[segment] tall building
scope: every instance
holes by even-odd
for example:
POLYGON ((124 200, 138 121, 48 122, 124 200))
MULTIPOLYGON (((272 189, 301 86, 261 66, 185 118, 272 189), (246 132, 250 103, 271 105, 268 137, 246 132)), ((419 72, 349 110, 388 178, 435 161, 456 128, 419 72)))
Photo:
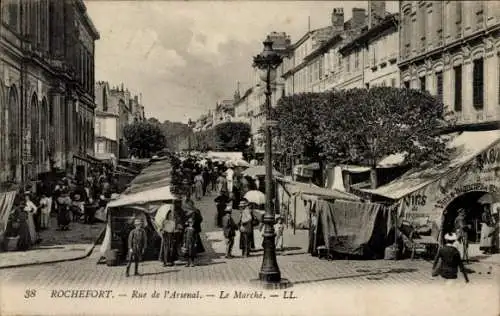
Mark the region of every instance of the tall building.
POLYGON ((1 46, 0 64, 0 182, 21 182, 35 179, 39 174, 50 170, 51 166, 74 171, 77 166, 86 166, 93 161, 90 157, 93 153, 94 121, 94 65, 95 41, 99 39, 99 34, 87 13, 85 5, 82 0, 35 0, 31 1, 9 0, 1 0, 0 48, 1 46))
POLYGON ((399 31, 400 37, 399 64, 403 86, 416 89, 424 89, 441 99, 446 109, 453 112, 457 125, 485 125, 498 126, 500 119, 500 4, 496 1, 400 1, 401 24, 399 31))
POLYGON ((145 120, 144 111, 144 107, 141 103, 142 96, 141 94, 133 96, 129 89, 125 88, 123 84, 111 88, 108 82, 100 81, 96 83, 96 111, 95 134, 96 132, 95 148, 96 152, 101 156, 108 154, 112 154, 116 157, 128 157, 128 150, 124 138, 123 131, 126 126, 135 122, 145 120))

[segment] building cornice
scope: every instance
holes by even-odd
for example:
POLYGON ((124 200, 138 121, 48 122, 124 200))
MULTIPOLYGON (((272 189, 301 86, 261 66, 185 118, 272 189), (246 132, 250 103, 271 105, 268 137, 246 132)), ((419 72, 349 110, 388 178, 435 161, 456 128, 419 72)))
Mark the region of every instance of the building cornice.
POLYGON ((83 18, 83 21, 87 29, 91 31, 91 35, 95 41, 100 39, 100 35, 97 29, 93 23, 89 15, 88 15, 86 6, 83 0, 77 0, 75 1, 77 9, 83 18))

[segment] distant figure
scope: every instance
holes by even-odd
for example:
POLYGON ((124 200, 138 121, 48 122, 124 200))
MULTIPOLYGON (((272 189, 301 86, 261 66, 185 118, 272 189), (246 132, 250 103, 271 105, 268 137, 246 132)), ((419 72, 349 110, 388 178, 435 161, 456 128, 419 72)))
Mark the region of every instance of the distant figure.
POLYGON ((468 236, 469 226, 466 221, 466 210, 462 208, 458 210, 458 215, 455 220, 454 224, 456 236, 462 250, 462 259, 467 263, 469 259, 468 254, 468 236))
POLYGON ((166 215, 164 220, 163 220, 161 228, 162 238, 160 257, 163 262, 163 266, 173 266, 175 261, 177 258, 177 254, 175 246, 175 225, 174 212, 171 210, 169 210, 166 215))
POLYGON ((204 182, 203 177, 201 173, 198 173, 194 178, 195 195, 195 199, 200 200, 204 194, 203 193, 203 188, 204 182))
POLYGON ((433 276, 441 276, 442 278, 450 280, 457 279, 458 275, 458 268, 463 273, 465 281, 468 283, 469 281, 467 274, 458 250, 453 244, 457 239, 457 235, 453 233, 451 234, 445 234, 444 239, 445 245, 440 248, 434 260, 432 271, 433 276))
POLYGON ((197 253, 197 233, 194 226, 195 222, 194 213, 187 219, 186 226, 184 232, 184 240, 183 247, 184 247, 183 251, 185 255, 187 260, 186 267, 195 267, 195 260, 197 253))
POLYGON ((232 209, 230 205, 227 205, 227 206, 224 211, 225 213, 222 219, 222 224, 223 232, 226 242, 226 249, 225 258, 232 258, 232 250, 234 243, 234 239, 236 234, 236 230, 238 227, 234 221, 232 217, 232 209))
POLYGON ((276 249, 283 250, 284 239, 283 238, 284 230, 283 217, 279 216, 277 219, 277 223, 275 224, 276 242, 276 249))
POLYGON ((49 197, 44 193, 43 192, 40 201, 40 217, 41 221, 40 225, 41 229, 48 229, 50 225, 50 214, 52 206, 52 199, 49 197))
POLYGON ((251 247, 251 232, 253 232, 253 218, 252 211, 249 207, 249 203, 245 198, 240 202, 241 212, 241 216, 239 221, 240 233, 240 248, 242 252, 243 257, 247 257, 250 255, 251 247))
POLYGON ((143 223, 141 219, 135 219, 134 224, 135 228, 129 233, 128 242, 128 246, 129 250, 128 255, 128 263, 126 269, 126 276, 129 277, 129 271, 133 261, 135 264, 134 275, 139 275, 138 269, 139 267, 139 262, 141 261, 147 247, 147 237, 145 229, 143 227, 143 223))

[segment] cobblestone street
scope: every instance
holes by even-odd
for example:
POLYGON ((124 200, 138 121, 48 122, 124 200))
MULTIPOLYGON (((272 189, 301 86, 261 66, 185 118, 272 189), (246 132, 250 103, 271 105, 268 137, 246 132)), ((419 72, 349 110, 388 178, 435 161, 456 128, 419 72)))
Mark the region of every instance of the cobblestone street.
MULTIPOLYGON (((203 241, 207 251, 200 256, 198 266, 191 268, 177 266, 166 268, 157 261, 143 262, 141 268, 142 276, 126 278, 124 274, 124 266, 112 267, 97 263, 100 255, 97 249, 87 258, 81 260, 29 267, 5 269, 1 270, 2 286, 22 283, 25 287, 86 286, 119 287, 124 286, 159 286, 163 284, 174 284, 178 286, 189 286, 201 284, 214 285, 235 284, 250 284, 251 280, 257 278, 262 259, 262 253, 260 249, 261 239, 259 231, 255 231, 257 249, 250 258, 239 258, 240 250, 236 246, 233 252, 236 257, 230 260, 223 258, 224 247, 222 232, 215 228, 215 207, 212 202, 213 196, 202 198, 197 204, 204 214, 203 229, 203 241)), ((316 258, 306 254, 307 232, 298 230, 295 236, 289 229, 285 236, 287 250, 278 253, 278 261, 283 277, 293 282, 294 286, 310 286, 339 284, 436 284, 442 280, 430 278, 431 263, 421 260, 388 261, 384 260, 365 261, 343 260, 329 261, 316 258)), ((488 261, 472 263, 467 267, 472 271, 470 283, 492 283, 498 276, 498 263, 488 261)), ((238 215, 234 214, 236 221, 238 215)), ((234 244, 238 245, 238 239, 234 244)))

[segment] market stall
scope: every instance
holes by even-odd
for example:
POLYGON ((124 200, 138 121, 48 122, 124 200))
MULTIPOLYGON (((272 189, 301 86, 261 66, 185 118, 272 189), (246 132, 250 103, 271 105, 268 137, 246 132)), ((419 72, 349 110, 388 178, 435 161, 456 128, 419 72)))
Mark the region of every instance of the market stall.
MULTIPOLYGON (((454 229, 454 222, 460 210, 465 210, 467 223, 471 228, 469 238, 470 242, 477 242, 479 238, 481 218, 484 208, 481 197, 489 193, 492 197, 497 196, 500 191, 500 131, 485 131, 465 132, 451 135, 448 147, 452 150, 452 158, 442 164, 411 170, 398 179, 376 189, 363 191, 371 195, 372 200, 383 200, 393 202, 397 206, 399 222, 407 222, 416 230, 426 231, 425 235, 433 239, 435 243, 439 242, 441 234, 454 229)), ((491 201, 491 205, 499 201, 491 201)))

